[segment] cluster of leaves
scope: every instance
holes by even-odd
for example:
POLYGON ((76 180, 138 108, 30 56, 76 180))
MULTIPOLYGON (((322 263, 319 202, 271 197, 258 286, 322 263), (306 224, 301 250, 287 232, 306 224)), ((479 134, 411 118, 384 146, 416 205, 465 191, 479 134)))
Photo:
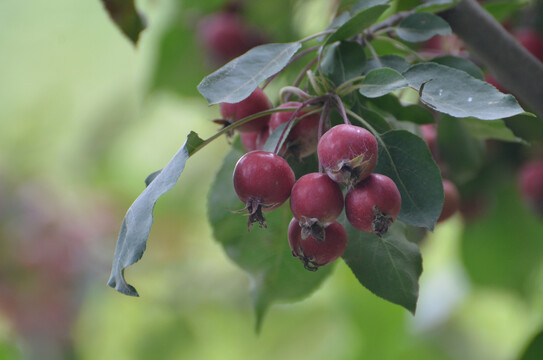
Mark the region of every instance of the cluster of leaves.
MULTIPOLYGON (((337 123, 341 114, 357 125, 369 129, 379 141, 379 160, 375 172, 387 175, 398 185, 402 198, 402 207, 397 221, 384 237, 357 231, 342 217, 341 221, 350 237, 343 259, 363 286, 382 298, 415 312, 418 295, 418 279, 422 271, 422 259, 415 239, 411 236, 415 227, 433 230, 444 202, 441 173, 419 131, 419 125, 434 123, 437 118, 448 127, 440 142, 460 151, 460 156, 451 156, 449 170, 460 182, 471 178, 478 164, 462 162, 462 151, 470 151, 480 139, 493 138, 508 141, 519 141, 500 119, 524 113, 513 96, 501 93, 482 79, 482 72, 472 62, 460 57, 444 56, 425 61, 412 48, 411 43, 426 41, 436 35, 451 34, 450 26, 434 13, 454 5, 454 1, 442 0, 431 1, 407 11, 396 12, 389 7, 388 0, 364 0, 356 3, 347 11, 338 15, 326 31, 296 42, 267 44, 256 47, 227 64, 204 79, 197 88, 211 105, 225 102, 234 103, 243 100, 265 81, 269 82, 304 54, 314 53, 314 57, 285 92, 296 95, 302 93, 312 98, 333 99, 338 112, 332 113, 331 123, 337 123), (377 43, 391 44, 394 54, 379 55, 377 43), (471 146, 460 146, 454 142, 459 139, 471 146)), ((274 302, 286 302, 302 299, 312 293, 330 273, 332 266, 325 267, 315 273, 306 271, 292 255, 286 239, 287 229, 291 216, 287 204, 267 215, 268 228, 247 231, 245 221, 228 210, 240 208, 240 202, 233 189, 231 177, 236 162, 244 152, 236 142, 218 172, 208 198, 208 213, 215 237, 223 246, 227 255, 250 275, 252 282, 252 295, 259 325, 266 310, 274 302)), ((255 115, 227 127, 204 141, 192 131, 179 151, 162 171, 152 174, 146 181, 148 186, 128 210, 120 231, 109 285, 124 294, 137 296, 137 292, 124 278, 124 269, 139 260, 143 254, 153 219, 152 212, 157 199, 174 186, 191 156, 212 141, 259 115, 255 115)), ((290 161, 297 177, 318 170, 318 163, 315 155, 300 162, 290 161)), ((266 149, 280 148, 290 129, 280 126, 268 139, 266 149)))

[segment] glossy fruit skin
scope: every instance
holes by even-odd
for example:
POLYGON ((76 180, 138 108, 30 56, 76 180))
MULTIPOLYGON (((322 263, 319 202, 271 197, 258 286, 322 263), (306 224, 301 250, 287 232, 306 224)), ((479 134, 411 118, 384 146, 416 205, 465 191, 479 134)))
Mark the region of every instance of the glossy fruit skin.
MULTIPOLYGON (((259 88, 258 88, 245 99, 237 103, 220 103, 220 110, 222 117, 233 123, 239 120, 262 111, 271 110, 272 105, 265 93, 259 88)), ((270 115, 266 115, 252 120, 236 128, 241 132, 249 132, 260 131, 264 128, 267 127, 270 119, 270 115)))
POLYGON ((315 271, 321 266, 331 263, 340 257, 346 249, 348 236, 343 226, 337 222, 333 222, 325 228, 326 236, 326 240, 321 242, 310 236, 306 239, 302 239, 300 226, 297 219, 293 218, 289 224, 288 233, 289 244, 292 250, 293 256, 297 257, 303 262, 306 269, 311 271, 315 271))
POLYGON ((227 11, 223 11, 204 17, 198 22, 197 29, 198 40, 209 54, 214 62, 218 64, 223 64, 241 55, 262 42, 252 29, 247 26, 239 15, 235 13, 227 11))
POLYGON ((448 219, 458 211, 460 207, 460 196, 457 188, 454 183, 446 179, 443 179, 444 200, 443 205, 442 211, 437 221, 438 223, 444 221, 448 219))
POLYGON ((270 152, 256 150, 246 154, 239 159, 235 167, 233 175, 233 181, 235 190, 240 200, 247 204, 250 202, 257 202, 264 212, 270 211, 278 207, 288 199, 295 181, 295 177, 294 173, 286 161, 281 157, 270 152))
POLYGON ((378 156, 378 148, 377 141, 371 133, 363 128, 352 125, 342 124, 333 127, 322 136, 319 142, 317 151, 320 162, 331 179, 341 184, 352 186, 368 177, 373 171, 376 165, 378 156))
POLYGON ((539 215, 543 217, 543 160, 536 160, 527 163, 520 169, 518 177, 518 187, 523 199, 529 207, 539 215))
MULTIPOLYGON (((298 121, 291 130, 285 142, 288 151, 297 158, 303 158, 312 154, 317 150, 318 138, 318 130, 320 118, 320 114, 315 114, 306 117, 298 121)), ((271 115, 270 123, 269 124, 271 133, 272 132, 283 123, 288 122, 294 113, 294 111, 290 112, 277 112, 271 115)), ((279 106, 279 108, 292 107, 298 107, 302 105, 300 102, 288 102, 279 106)), ((302 111, 297 116, 298 118, 307 113, 302 111)))
POLYGON ((310 173, 301 177, 295 184, 292 189, 290 200, 290 205, 292 213, 297 220, 303 220, 307 218, 313 218, 318 219, 324 226, 336 220, 343 210, 344 204, 343 194, 338 184, 329 178, 326 174, 316 173, 310 173))
POLYGON ((346 215, 350 223, 356 228, 362 231, 370 233, 374 233, 380 236, 384 235, 388 230, 389 226, 395 221, 401 209, 401 195, 395 183, 388 176, 373 173, 368 178, 349 190, 345 198, 345 209, 346 215))
POLYGON ((240 135, 241 142, 246 151, 248 152, 256 150, 262 150, 266 142, 270 135, 269 127, 264 127, 260 130, 251 132, 242 132, 240 135))

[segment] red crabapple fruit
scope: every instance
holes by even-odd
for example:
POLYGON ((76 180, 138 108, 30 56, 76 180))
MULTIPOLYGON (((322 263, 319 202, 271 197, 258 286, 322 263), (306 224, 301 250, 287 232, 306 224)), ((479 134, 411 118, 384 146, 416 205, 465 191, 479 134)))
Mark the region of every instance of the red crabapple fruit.
MULTIPOLYGON (((292 128, 285 142, 286 146, 286 154, 291 154, 296 158, 300 159, 308 156, 312 154, 316 151, 318 142, 318 130, 320 117, 319 114, 313 114, 299 120, 292 128)), ((272 132, 280 125, 289 121, 294 113, 294 111, 290 112, 277 112, 271 115, 270 124, 270 131, 272 132)), ((298 102, 288 102, 279 106, 279 108, 292 107, 298 107, 302 104, 298 102)), ((297 118, 301 117, 307 112, 299 112, 297 118)))
POLYGON ((286 161, 281 157, 273 153, 258 150, 247 153, 239 159, 235 167, 233 175, 233 182, 236 193, 240 199, 246 206, 244 210, 247 210, 249 214, 248 226, 250 227, 254 222, 258 222, 260 227, 265 227, 265 219, 261 213, 270 211, 278 207, 286 201, 290 195, 293 186, 295 182, 295 177, 294 173, 286 161))
POLYGON ((318 144, 317 153, 321 164, 330 178, 337 182, 351 187, 369 176, 376 166, 378 155, 378 148, 377 141, 371 133, 363 128, 352 125, 342 124, 333 127, 322 136, 318 144))
POLYGON ((518 180, 518 185, 523 199, 528 205, 532 209, 539 215, 543 217, 543 160, 529 162, 520 169, 518 180))
POLYGON ((290 198, 290 207, 294 217, 298 220, 302 230, 302 238, 305 239, 310 235, 318 241, 323 241, 325 236, 324 228, 329 224, 335 221, 342 211, 344 206, 343 194, 338 184, 329 178, 326 174, 316 173, 310 173, 301 177, 293 186, 290 198))
POLYGON ((310 236, 305 239, 302 238, 302 230, 296 218, 293 218, 289 224, 288 233, 289 244, 291 248, 293 256, 298 257, 303 263, 306 270, 315 271, 320 267, 330 263, 334 261, 342 255, 347 245, 347 234, 343 226, 337 222, 333 222, 325 228, 326 236, 324 241, 319 241, 310 236))
MULTIPOLYGON (((220 103, 220 110, 222 117, 230 123, 233 123, 254 114, 271 109, 272 105, 263 90, 257 87, 247 98, 237 103, 220 103)), ((241 132, 248 132, 259 131, 268 126, 270 115, 266 115, 252 120, 236 128, 241 132)))
POLYGON ((348 192, 345 199, 345 207, 346 215, 350 223, 356 228, 362 231, 370 233, 374 233, 381 237, 387 232, 390 225, 394 222, 400 211, 401 207, 401 196, 399 191, 393 180, 384 175, 374 173, 351 189, 348 192))
POLYGON ((460 196, 457 187, 450 181, 446 179, 443 179, 443 183, 444 199, 443 204, 442 211, 437 221, 437 222, 441 222, 449 218, 459 210, 460 206, 460 196))
POLYGON ((270 133, 269 127, 266 126, 259 130, 251 132, 243 132, 240 134, 241 142, 243 146, 246 150, 248 152, 256 150, 262 150, 266 142, 269 137, 270 133))

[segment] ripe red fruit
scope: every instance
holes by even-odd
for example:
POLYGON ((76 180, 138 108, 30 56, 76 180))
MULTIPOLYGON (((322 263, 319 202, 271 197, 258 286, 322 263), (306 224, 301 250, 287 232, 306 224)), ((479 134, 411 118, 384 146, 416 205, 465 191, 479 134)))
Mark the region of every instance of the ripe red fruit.
POLYGON ((200 20, 197 26, 197 33, 200 42, 203 46, 210 54, 212 59, 218 64, 222 64, 235 58, 243 54, 262 41, 257 36, 253 35, 254 31, 245 24, 240 16, 232 12, 225 11, 210 15, 200 20))
POLYGON ((268 127, 264 127, 260 130, 251 132, 244 132, 240 134, 241 142, 247 152, 258 150, 262 150, 270 134, 270 131, 268 127))
POLYGON ((460 206, 460 196, 458 190, 454 184, 450 181, 446 179, 443 179, 444 200, 443 205, 442 211, 437 221, 441 222, 449 218, 459 210, 460 206))
POLYGON ((288 199, 295 181, 295 177, 294 173, 286 161, 282 158, 274 153, 256 150, 248 153, 239 159, 235 167, 233 175, 233 182, 236 193, 242 202, 246 204, 245 210, 247 210, 249 214, 248 226, 255 222, 259 223, 260 227, 265 227, 265 220, 261 211, 268 212, 278 207, 288 199))
POLYGON ((437 154, 437 130, 435 125, 433 124, 426 124, 421 126, 421 131, 423 139, 424 139, 428 146, 434 159, 436 160, 438 159, 437 154))
POLYGON ((318 241, 311 236, 303 240, 301 233, 302 229, 294 217, 289 224, 288 233, 289 244, 291 248, 293 256, 297 257, 303 262, 306 269, 312 271, 316 271, 319 267, 330 263, 334 261, 342 255, 347 245, 347 234, 343 226, 337 222, 333 222, 325 228, 326 237, 324 241, 318 241))
POLYGON ((368 178, 349 190, 345 199, 345 207, 346 215, 350 223, 356 228, 362 231, 370 233, 374 233, 380 236, 385 234, 390 226, 395 220, 399 213, 401 208, 401 195, 395 183, 388 176, 373 173, 368 178))
POLYGON ((301 177, 295 184, 292 189, 290 200, 290 204, 291 210, 294 216, 299 222, 302 229, 302 238, 306 238, 310 235, 319 241, 323 241, 325 236, 324 227, 337 219, 341 213, 344 205, 343 194, 338 184, 329 178, 326 174, 316 173, 310 173, 301 177))
POLYGON ((317 150, 320 163, 332 180, 345 185, 352 186, 366 178, 370 175, 376 166, 378 155, 378 146, 375 137, 368 131, 360 127, 346 124, 342 124, 334 127, 327 131, 320 139, 317 150))
POLYGON ((543 216, 543 161, 539 160, 530 162, 524 165, 520 170, 518 178, 518 185, 523 199, 530 208, 538 214, 543 216))
POLYGON ((541 61, 543 61, 543 37, 536 31, 532 29, 520 29, 515 31, 514 35, 523 46, 531 53, 537 58, 541 61))
MULTIPOLYGON (((222 117, 232 123, 251 115, 271 109, 272 105, 265 93, 259 88, 258 88, 245 99, 237 103, 220 103, 220 110, 222 117)), ((248 132, 259 131, 268 126, 270 115, 266 115, 252 120, 236 128, 241 132, 248 132)))
MULTIPOLYGON (((316 151, 318 140, 318 129, 320 117, 319 114, 315 114, 306 117, 298 121, 296 125, 293 126, 285 142, 286 146, 286 153, 292 154, 294 156, 299 159, 310 155, 316 151)), ((294 113, 294 112, 277 112, 272 114, 269 125, 272 132, 280 125, 289 121, 294 113)), ((292 107, 298 107, 302 104, 298 102, 288 102, 279 106, 279 108, 292 107)), ((297 118, 301 117, 308 112, 299 112, 297 118)))

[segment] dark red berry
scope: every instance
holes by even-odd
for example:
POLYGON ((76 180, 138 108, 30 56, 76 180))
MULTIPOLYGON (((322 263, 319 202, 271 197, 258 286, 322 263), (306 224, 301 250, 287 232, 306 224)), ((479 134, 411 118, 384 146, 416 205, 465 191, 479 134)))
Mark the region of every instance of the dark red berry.
POLYGON ((262 43, 262 37, 253 29, 246 25, 242 18, 234 12, 223 11, 208 16, 200 20, 197 27, 197 33, 200 42, 209 54, 213 62, 221 65, 245 53, 253 47, 262 43))
MULTIPOLYGON (((292 128, 285 142, 286 148, 285 154, 290 154, 299 159, 303 158, 312 154, 316 151, 318 142, 318 130, 320 117, 319 114, 314 114, 306 117, 300 120, 296 120, 303 116, 307 112, 299 112, 297 118, 292 121, 299 121, 292 128)), ((280 125, 289 121, 294 113, 294 111, 290 112, 277 112, 272 114, 269 125, 272 132, 280 125)), ((298 102, 288 102, 279 106, 279 108, 292 107, 298 107, 302 104, 298 102)))
POLYGON ((249 220, 248 222, 249 228, 254 221, 259 223, 260 227, 265 227, 265 220, 262 214, 262 211, 266 212, 275 209, 286 201, 290 195, 293 186, 295 182, 295 177, 294 173, 286 161, 281 157, 273 153, 258 150, 247 153, 239 159, 234 170, 233 177, 234 188, 240 200, 246 204, 245 210, 249 212, 249 220))
POLYGON ((450 181, 446 179, 443 179, 444 200, 441 214, 437 221, 441 222, 449 218, 453 215, 459 210, 460 206, 460 196, 457 187, 450 181))
POLYGON ((307 239, 302 239, 301 231, 302 231, 297 219, 293 218, 289 225, 288 234, 289 244, 291 248, 293 256, 297 257, 303 262, 306 269, 311 271, 315 271, 321 266, 331 263, 340 257, 343 253, 347 245, 347 234, 343 226, 337 222, 333 222, 325 228, 326 237, 324 241, 318 241, 310 235, 307 239))
POLYGON ((243 132, 240 134, 241 142, 247 152, 258 150, 262 150, 270 134, 270 131, 268 127, 265 127, 260 130, 251 132, 243 132))
MULTIPOLYGON (((220 110, 222 117, 232 123, 251 115, 271 109, 272 105, 264 92, 258 87, 254 92, 245 99, 237 103, 220 103, 220 110)), ((270 115, 266 115, 252 120, 236 128, 241 132, 248 132, 259 131, 268 126, 270 115)))
POLYGON ((290 205, 292 213, 302 227, 302 237, 305 239, 310 235, 320 241, 324 240, 325 233, 323 228, 330 223, 336 220, 343 210, 344 203, 343 194, 338 184, 329 178, 326 174, 316 173, 311 173, 303 176, 296 182, 292 189, 290 200, 290 205))
POLYGON ((366 178, 370 175, 376 166, 378 155, 378 146, 375 137, 368 131, 363 128, 353 125, 341 124, 332 128, 323 135, 318 144, 318 156, 321 164, 330 178, 339 183, 352 186, 366 178))
POLYGON ((374 173, 353 188, 348 191, 345 200, 345 207, 346 215, 350 223, 356 228, 362 231, 383 236, 399 214, 401 207, 401 195, 395 183, 388 177, 384 175, 374 173))
POLYGON ((518 180, 518 185, 524 202, 539 215, 543 216, 543 161, 539 161, 533 161, 526 164, 520 169, 518 180))

